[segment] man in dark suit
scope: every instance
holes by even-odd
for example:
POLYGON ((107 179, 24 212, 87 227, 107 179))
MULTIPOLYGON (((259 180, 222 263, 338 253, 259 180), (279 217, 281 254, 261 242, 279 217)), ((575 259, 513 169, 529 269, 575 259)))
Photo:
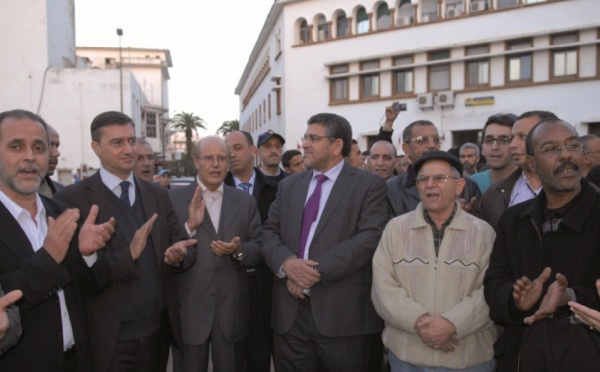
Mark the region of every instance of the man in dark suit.
POLYGON ((54 175, 55 170, 58 164, 58 160, 61 154, 59 150, 60 142, 60 138, 58 132, 52 127, 48 125, 47 127, 49 131, 50 135, 50 147, 49 164, 47 173, 42 182, 37 192, 50 198, 59 191, 65 187, 63 185, 51 179, 51 176, 54 175))
POLYGON ((153 371, 158 364, 160 336, 165 334, 176 346, 181 344, 181 327, 174 278, 174 274, 188 269, 195 262, 195 249, 186 247, 197 242, 192 239, 188 241, 180 229, 175 213, 166 191, 160 187, 135 178, 133 172, 136 156, 136 139, 133 121, 127 116, 118 112, 105 112, 95 117, 91 125, 92 148, 100 160, 101 168, 95 175, 69 187, 54 196, 86 214, 94 204, 100 206, 98 220, 102 222, 115 218, 117 222, 115 234, 104 248, 89 262, 98 279, 96 293, 85 297, 87 317, 90 329, 95 371, 153 371))
MULTIPOLYGON (((270 325, 271 307, 271 293, 273 282, 273 274, 265 263, 247 269, 248 288, 250 301, 250 328, 246 343, 246 351, 245 372, 269 372, 271 367, 271 358, 273 339, 273 332, 270 325)), ((252 137, 247 131, 237 131, 228 134, 225 140, 229 148, 231 155, 229 169, 224 181, 225 184, 245 191, 253 196, 257 203, 262 224, 266 221, 269 209, 276 196, 277 187, 273 180, 269 180, 261 170, 253 166, 253 161, 257 151, 254 145, 252 137)), ((276 137, 272 140, 279 142, 276 137)), ((263 140, 268 139, 263 136, 263 140)))
POLYGON ((240 265, 255 264, 261 261, 259 249, 260 219, 254 199, 244 191, 223 184, 229 161, 229 152, 226 144, 220 137, 212 136, 202 139, 196 146, 195 164, 199 175, 193 183, 183 188, 173 190, 169 193, 180 223, 193 232, 197 242, 197 262, 191 269, 176 278, 177 289, 181 304, 181 316, 183 328, 183 355, 175 352, 174 365, 176 372, 207 371, 210 348, 215 371, 241 371, 243 367, 244 341, 249 329, 249 305, 246 272, 240 265), (189 205, 200 213, 191 214, 189 205), (201 204, 200 208, 193 207, 201 204))
POLYGON ((345 164, 344 158, 350 152, 352 131, 347 119, 334 114, 319 114, 310 118, 303 142, 305 165, 313 170, 292 175, 282 181, 264 228, 261 249, 265 260, 277 277, 274 284, 272 324, 275 330, 274 357, 276 369, 288 371, 367 371, 369 335, 382 331, 382 322, 375 312, 370 297, 372 277, 371 261, 383 229, 388 219, 386 196, 387 191, 384 179, 376 175, 345 164))
POLYGON ((93 272, 87 268, 81 255, 90 255, 102 246, 114 230, 112 221, 96 226, 94 222, 96 207, 79 231, 79 250, 71 241, 76 232, 77 224, 80 214, 78 210, 68 209, 63 204, 39 195, 37 191, 48 168, 49 148, 49 136, 45 122, 37 115, 22 109, 0 113, 0 222, 0 283, 4 291, 21 290, 24 296, 18 303, 24 333, 16 346, 3 352, 0 358, 0 371, 90 371, 92 357, 84 314, 81 286, 93 279, 93 272))

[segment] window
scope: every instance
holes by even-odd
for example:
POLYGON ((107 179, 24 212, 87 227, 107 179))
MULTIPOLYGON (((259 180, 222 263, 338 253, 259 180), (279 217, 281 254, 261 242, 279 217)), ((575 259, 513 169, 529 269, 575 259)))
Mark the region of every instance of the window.
MULTIPOLYGON (((564 77, 577 75, 578 53, 576 47, 567 48, 563 49, 556 49, 552 51, 552 77, 564 77)), ((576 33, 575 33, 552 36, 551 41, 552 45, 566 45, 578 42, 576 33)))
POLYGON ((147 112, 146 115, 146 136, 150 138, 156 138, 157 136, 157 125, 156 127, 157 120, 156 113, 152 112, 147 112))
MULTIPOLYGON (((446 90, 450 89, 450 63, 446 63, 442 64, 438 64, 434 65, 428 67, 429 90, 435 91, 438 90, 446 90)), ((428 61, 434 61, 448 59, 450 58, 449 51, 444 51, 430 52, 428 56, 428 61)))
POLYGON ((300 24, 300 30, 299 28, 300 36, 300 44, 305 44, 310 42, 310 29, 306 21, 307 20, 302 20, 300 24))
POLYGON ((336 36, 337 38, 344 37, 348 35, 348 20, 344 12, 340 12, 342 13, 339 13, 336 19, 336 36))
MULTIPOLYGON (((331 101, 348 101, 348 77, 343 77, 341 78, 332 79, 330 83, 331 85, 331 101)), ((336 74, 347 73, 349 70, 348 65, 342 65, 338 66, 331 67, 331 74, 336 74)))
MULTIPOLYGON (((361 75, 361 98, 375 97, 379 96, 379 73, 377 72, 375 73, 369 73, 361 75)), ((379 68, 379 61, 372 61, 370 62, 363 62, 361 65, 361 70, 371 70, 379 68)))
POLYGON ((380 30, 389 29, 391 25, 391 21, 389 9, 386 3, 382 3, 377 9, 377 30, 380 30))
POLYGON ((504 8, 513 7, 517 6, 518 1, 516 0, 498 0, 497 7, 497 8, 501 9, 504 8))
POLYGON ((369 31, 369 19, 366 11, 364 7, 362 7, 358 9, 357 14, 357 34, 361 34, 366 33, 369 31))
POLYGON ((394 70, 393 74, 394 78, 394 94, 405 94, 413 92, 413 71, 412 67, 401 68, 404 66, 410 65, 414 62, 412 56, 404 56, 402 57, 398 57, 394 59, 394 66, 399 66, 401 69, 394 70))
POLYGON ((397 14, 397 18, 396 23, 397 26, 405 26, 409 25, 413 23, 413 7, 410 0, 402 0, 399 7, 397 14))
POLYGON ((317 18, 317 41, 325 41, 329 39, 329 25, 323 15, 319 15, 317 18))
MULTIPOLYGON (((479 86, 487 86, 489 83, 489 58, 478 60, 469 60, 466 64, 466 87, 479 86)), ((487 46, 474 46, 466 49, 466 55, 469 56, 478 55, 482 55, 486 54, 490 51, 487 46)))
POLYGON ((422 11, 421 22, 429 22, 437 20, 438 16, 438 4, 437 0, 423 0, 422 7, 422 11))
MULTIPOLYGON (((508 82, 532 81, 532 52, 525 52, 519 54, 509 55, 507 58, 508 78, 508 82)), ((527 49, 532 47, 532 43, 530 39, 526 40, 522 40, 510 42, 508 44, 508 50, 514 50, 527 49)))

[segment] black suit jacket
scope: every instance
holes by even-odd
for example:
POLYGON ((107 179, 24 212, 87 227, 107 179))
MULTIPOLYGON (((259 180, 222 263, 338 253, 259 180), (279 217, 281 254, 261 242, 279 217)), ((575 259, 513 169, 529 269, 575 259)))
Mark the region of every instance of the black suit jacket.
MULTIPOLYGON (((0 202, 0 280, 3 290, 7 292, 17 289, 23 290, 23 298, 17 303, 20 309, 23 333, 17 345, 0 356, 0 371, 25 371, 29 372, 55 370, 62 370, 64 359, 61 312, 57 290, 63 289, 75 340, 77 363, 80 371, 91 371, 92 358, 87 327, 85 319, 81 286, 93 278, 93 273, 87 268, 75 244, 71 244, 65 260, 60 264, 56 263, 44 248, 34 251, 25 233, 4 205, 0 202)), ((57 217, 66 207, 63 203, 41 196, 48 217, 57 217)))
MULTIPOLYGON (((62 200, 73 207, 80 208, 82 220, 86 218, 92 205, 99 205, 99 211, 96 223, 104 223, 112 217, 116 218, 116 231, 105 247, 98 252, 98 258, 93 267, 97 280, 96 287, 85 298, 87 313, 95 359, 94 367, 96 371, 108 371, 118 338, 121 322, 121 311, 123 310, 131 281, 138 277, 137 269, 129 250, 129 242, 124 239, 119 227, 119 217, 113 210, 109 197, 111 191, 105 187, 98 172, 89 178, 69 186, 55 195, 56 199, 62 200)), ((181 345, 181 323, 178 309, 179 305, 175 287, 174 274, 187 269, 195 262, 195 249, 189 248, 186 258, 181 266, 173 267, 164 263, 164 251, 174 243, 187 237, 181 230, 166 189, 135 178, 135 181, 147 219, 154 213, 158 213, 158 218, 154 224, 149 237, 152 241, 156 262, 159 266, 160 276, 166 301, 170 326, 176 345, 181 345)))
MULTIPOLYGON (((255 185, 253 185, 253 195, 257 203, 261 219, 261 224, 264 224, 268 216, 269 209, 276 197, 277 190, 277 186, 267 180, 262 172, 258 168, 254 168, 256 176, 255 179, 255 185)), ((232 173, 229 170, 224 180, 225 185, 236 187, 232 173)))

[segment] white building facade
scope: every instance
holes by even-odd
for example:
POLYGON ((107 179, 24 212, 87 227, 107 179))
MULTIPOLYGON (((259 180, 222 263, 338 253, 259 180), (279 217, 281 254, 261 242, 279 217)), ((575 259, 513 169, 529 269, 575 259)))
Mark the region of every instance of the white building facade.
POLYGON ((496 113, 509 112, 517 114, 532 110, 548 110, 574 125, 580 134, 600 133, 600 41, 600 0, 338 0, 277 0, 271 10, 236 89, 240 99, 240 127, 256 136, 270 128, 286 137, 286 149, 298 147, 309 117, 320 112, 332 112, 346 117, 353 126, 353 136, 364 150, 371 144, 383 120, 384 107, 396 101, 407 104, 407 111, 401 113, 395 123, 394 142, 401 136, 402 130, 412 121, 423 119, 433 121, 445 138, 444 149, 469 141, 478 142, 479 132, 488 117, 496 113))
POLYGON ((61 155, 54 178, 65 185, 71 183, 73 173, 85 178, 100 167, 100 163, 91 146, 90 124, 94 117, 102 112, 111 110, 119 111, 121 107, 121 90, 123 95, 123 112, 131 117, 136 126, 136 136, 145 138, 151 143, 158 158, 165 152, 164 127, 168 122, 168 68, 172 66, 169 50, 123 48, 123 75, 121 79, 118 67, 119 57, 118 48, 80 48, 75 47, 75 12, 73 0, 40 0, 14 1, 2 0, 3 30, 0 34, 0 47, 6 52, 0 63, 0 112, 19 108, 37 113, 59 132, 61 140, 61 155))

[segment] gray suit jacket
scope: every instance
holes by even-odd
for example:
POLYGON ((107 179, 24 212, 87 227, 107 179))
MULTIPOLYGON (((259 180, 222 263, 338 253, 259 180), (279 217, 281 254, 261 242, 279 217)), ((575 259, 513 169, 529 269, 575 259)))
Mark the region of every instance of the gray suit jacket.
MULTIPOLYGON (((249 327, 249 302, 246 272, 238 261, 229 256, 217 256, 211 251, 210 244, 214 240, 230 241, 237 236, 242 240, 243 265, 255 265, 261 262, 259 249, 260 229, 260 217, 254 198, 243 191, 224 185, 224 191, 218 232, 214 228, 207 211, 203 223, 197 228, 195 237, 198 241, 196 264, 187 271, 176 276, 176 286, 181 305, 180 309, 183 332, 183 340, 184 344, 199 345, 205 342, 210 334, 213 322, 217 320, 225 338, 230 342, 238 342, 247 335, 249 327)), ((171 189, 169 193, 180 224, 183 227, 188 218, 188 208, 198 184, 195 180, 192 184, 182 188, 171 189)))
MULTIPOLYGON (((321 281, 311 288, 310 297, 313 316, 319 332, 328 337, 334 337, 372 334, 382 330, 383 323, 374 310, 370 295, 372 279, 372 258, 388 218, 386 183, 382 177, 344 164, 327 201, 310 246, 309 258, 319 263, 317 269, 321 274, 321 281)), ((264 226, 261 248, 265 260, 273 272, 277 273, 286 259, 297 254, 299 245, 303 211, 309 185, 313 172, 308 171, 288 176, 281 181, 275 202, 271 206, 268 219, 264 226)), ((277 334, 285 334, 291 327, 296 317, 299 300, 293 297, 286 288, 286 278, 275 279, 273 291, 273 302, 272 325, 277 334)))

